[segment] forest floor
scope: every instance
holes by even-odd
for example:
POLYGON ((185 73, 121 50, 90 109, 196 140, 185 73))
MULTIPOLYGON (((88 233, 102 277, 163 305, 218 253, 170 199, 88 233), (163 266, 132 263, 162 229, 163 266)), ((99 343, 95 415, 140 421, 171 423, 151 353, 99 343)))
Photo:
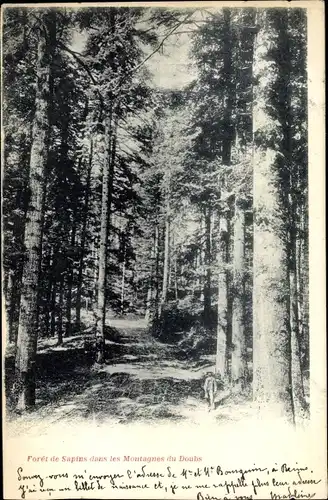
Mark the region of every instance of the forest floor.
MULTIPOLYGON (((37 362, 38 377, 36 406, 34 410, 23 415, 17 415, 9 409, 7 415, 9 431, 11 424, 15 424, 15 435, 18 427, 23 434, 39 431, 35 423, 41 421, 47 427, 59 421, 72 422, 77 420, 92 421, 94 425, 113 424, 177 422, 197 424, 215 420, 228 423, 250 416, 251 409, 250 398, 231 394, 227 391, 219 391, 216 398, 216 409, 210 412, 203 393, 204 374, 214 365, 214 356, 203 356, 194 361, 185 358, 176 345, 163 344, 152 337, 148 332, 142 320, 110 319, 110 333, 106 342, 106 363, 95 369, 91 357, 84 348, 85 334, 66 338, 61 346, 56 346, 56 339, 43 340, 39 344, 37 362)), ((13 365, 13 353, 8 350, 6 364, 7 382, 10 382, 13 365)))

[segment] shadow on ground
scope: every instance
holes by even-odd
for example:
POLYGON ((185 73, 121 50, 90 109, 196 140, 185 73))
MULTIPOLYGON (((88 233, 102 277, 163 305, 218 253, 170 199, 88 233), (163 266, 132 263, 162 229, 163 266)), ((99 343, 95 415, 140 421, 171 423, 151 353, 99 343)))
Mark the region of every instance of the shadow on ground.
POLYGON ((176 409, 191 395, 201 397, 201 389, 199 380, 184 380, 171 377, 140 379, 135 376, 123 372, 111 374, 104 372, 98 372, 93 375, 93 383, 86 391, 80 401, 80 415, 86 418, 95 418, 100 422, 114 416, 121 423, 127 423, 138 420, 147 421, 157 419, 168 419, 178 421, 184 418, 176 409))
MULTIPOLYGON (((93 419, 99 422, 111 418, 121 423, 129 423, 133 421, 169 420, 178 421, 187 418, 178 410, 192 400, 192 405, 197 405, 197 401, 202 399, 202 383, 201 376, 197 374, 193 377, 188 377, 188 363, 181 362, 177 355, 177 350, 157 342, 141 330, 134 329, 126 329, 122 332, 112 329, 107 333, 106 354, 106 365, 98 369, 93 369, 93 352, 85 349, 85 338, 77 337, 65 340, 64 345, 59 347, 53 345, 41 350, 38 354, 36 364, 37 373, 36 406, 32 413, 40 418, 51 415, 56 419, 71 418, 93 419)), ((13 381, 14 367, 14 359, 12 355, 6 359, 6 381, 8 400, 8 419, 12 420, 22 418, 13 412, 13 403, 10 399, 10 387, 13 381)))

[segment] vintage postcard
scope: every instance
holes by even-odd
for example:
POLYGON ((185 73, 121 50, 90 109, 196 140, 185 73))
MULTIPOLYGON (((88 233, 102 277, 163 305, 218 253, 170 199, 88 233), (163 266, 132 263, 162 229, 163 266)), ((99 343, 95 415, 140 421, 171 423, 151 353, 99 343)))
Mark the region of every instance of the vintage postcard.
POLYGON ((160 2, 9 4, 2 7, 2 230, 4 499, 9 500, 87 499, 270 500, 327 499, 325 279, 324 9, 322 1, 160 2))

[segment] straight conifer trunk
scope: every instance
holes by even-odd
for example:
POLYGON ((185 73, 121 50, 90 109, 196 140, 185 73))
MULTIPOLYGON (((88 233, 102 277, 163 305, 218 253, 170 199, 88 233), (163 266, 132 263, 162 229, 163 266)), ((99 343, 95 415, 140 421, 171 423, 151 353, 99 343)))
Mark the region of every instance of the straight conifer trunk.
POLYGON ((145 320, 146 324, 149 325, 151 316, 151 312, 152 296, 152 276, 150 276, 149 279, 149 283, 147 291, 146 305, 145 320))
POLYGON ((163 274, 162 289, 161 296, 161 300, 159 306, 159 317, 161 317, 162 311, 165 305, 167 300, 168 284, 169 266, 170 250, 170 223, 169 218, 170 217, 166 216, 165 226, 164 247, 164 253, 163 274))
POLYGON ((291 193, 290 200, 290 230, 289 253, 289 279, 290 301, 290 323, 291 345, 291 363, 292 367, 291 371, 292 379, 292 393, 294 405, 295 423, 298 424, 303 420, 307 412, 304 389, 303 378, 301 354, 301 340, 300 321, 299 298, 298 299, 299 289, 297 267, 297 251, 298 247, 297 243, 297 202, 295 180, 290 174, 290 189, 291 193))
MULTIPOLYGON (((233 254, 233 275, 234 287, 232 310, 232 340, 231 363, 231 379, 233 386, 239 381, 239 389, 245 389, 247 381, 247 355, 246 334, 245 295, 246 277, 245 273, 246 261, 245 247, 246 225, 245 208, 246 210, 245 195, 237 193, 235 197, 233 254)), ((239 12, 239 19, 241 28, 238 38, 238 49, 236 65, 239 76, 236 87, 236 101, 237 115, 235 127, 236 131, 235 145, 237 157, 242 161, 252 141, 252 107, 253 93, 252 84, 253 66, 254 34, 255 8, 239 12)))
POLYGON ((101 216, 100 239, 98 261, 98 284, 96 314, 96 363, 101 364, 104 362, 104 357, 105 339, 104 334, 106 315, 106 280, 108 236, 109 228, 109 221, 112 177, 111 154, 112 118, 112 111, 105 119, 104 134, 105 147, 102 178, 101 216))
POLYGON ((155 326, 157 327, 158 320, 159 300, 159 227, 157 222, 155 226, 154 239, 154 260, 155 264, 154 265, 155 269, 154 276, 154 303, 153 308, 154 314, 153 321, 155 326))
POLYGON ((232 328, 231 372, 231 380, 233 385, 238 384, 241 389, 245 389, 247 377, 247 357, 245 333, 244 309, 245 287, 244 271, 245 267, 245 214, 243 204, 236 198, 235 203, 234 245, 233 253, 234 273, 234 284, 233 288, 234 292, 233 303, 232 328))
POLYGON ((61 276, 60 280, 59 295, 58 307, 57 324, 57 346, 62 345, 63 341, 63 318, 64 296, 64 276, 61 276))
MULTIPOLYGON (((65 336, 70 336, 72 331, 72 293, 74 277, 74 268, 72 263, 68 260, 67 281, 67 285, 66 308, 66 319, 65 332, 65 336)), ((75 216, 72 222, 73 225, 71 235, 71 239, 70 244, 73 249, 75 245, 76 233, 76 215, 75 216)))
MULTIPOLYGON (((229 327, 231 327, 232 319, 231 307, 229 307, 229 280, 227 266, 229 259, 229 245, 230 210, 230 206, 228 210, 222 210, 220 214, 220 224, 218 256, 218 308, 217 339, 216 370, 226 379, 229 375, 229 354, 227 338, 229 327)), ((224 54, 223 59, 223 73, 225 81, 223 121, 224 133, 222 137, 222 158, 223 168, 229 166, 231 162, 231 153, 232 143, 234 136, 234 131, 232 123, 232 114, 235 97, 231 79, 233 75, 232 60, 232 41, 231 18, 231 9, 225 8, 223 11, 224 34, 223 39, 224 54)), ((224 172, 220 188, 222 198, 225 194, 227 186, 224 172)))
POLYGON ((82 228, 81 232, 80 253, 77 281, 76 309, 76 324, 77 332, 80 328, 81 322, 81 310, 82 288, 82 282, 84 265, 85 249, 87 237, 87 227, 89 211, 90 194, 91 176, 92 169, 93 151, 93 140, 94 139, 90 138, 90 145, 88 163, 87 177, 86 181, 84 203, 82 228))
POLYGON ((170 259, 170 243, 171 245, 170 236, 171 225, 170 220, 170 175, 166 173, 164 177, 165 183, 165 215, 164 238, 164 248, 163 271, 162 288, 158 314, 159 318, 161 318, 163 308, 167 301, 167 297, 169 281, 170 259))
POLYGON ((33 125, 30 161, 30 197, 25 228, 24 244, 26 251, 26 259, 24 265, 22 280, 22 287, 15 367, 16 372, 15 391, 17 398, 17 409, 24 410, 35 404, 35 368, 37 344, 38 306, 37 302, 38 296, 38 284, 41 255, 42 225, 43 200, 44 196, 45 172, 47 161, 47 148, 49 128, 48 116, 49 94, 50 60, 51 48, 43 31, 40 30, 38 46, 36 77, 36 92, 35 113, 33 125))
POLYGON ((124 313, 124 309, 125 291, 125 283, 126 263, 126 252, 125 247, 126 243, 124 238, 123 260, 122 266, 121 285, 121 312, 122 316, 124 313))
POLYGON ((218 319, 217 328, 217 339, 216 362, 216 373, 220 374, 222 379, 226 379, 228 367, 227 358, 228 355, 227 350, 227 315, 228 305, 227 282, 227 275, 226 268, 228 253, 228 247, 227 222, 224 217, 220 217, 220 230, 218 250, 218 292, 217 315, 218 319))
POLYGON ((205 254, 204 252, 206 270, 205 270, 204 293, 204 308, 203 312, 204 316, 204 326, 210 326, 211 312, 211 259, 211 238, 212 216, 211 207, 209 206, 204 210, 205 232, 205 254))
POLYGON ((303 420, 307 413, 304 390, 301 360, 300 341, 300 335, 298 326, 299 324, 299 316, 297 298, 296 268, 290 271, 290 320, 291 342, 291 360, 292 368, 291 372, 292 378, 292 384, 295 419, 295 423, 298 424, 303 420))
MULTIPOLYGON (((286 229, 283 222, 277 153, 269 144, 264 143, 265 138, 261 135, 263 128, 269 125, 271 131, 280 126, 268 114, 267 78, 276 79, 278 71, 272 56, 271 48, 283 49, 278 45, 274 14, 270 11, 263 11, 257 14, 261 17, 260 28, 254 49, 254 75, 257 79, 257 84, 254 89, 254 98, 253 119, 255 144, 253 162, 254 243, 253 266, 253 389, 254 398, 262 411, 268 410, 271 418, 281 418, 288 421, 294 421, 294 409, 291 388, 291 341, 289 332, 288 259, 286 244, 283 238, 286 229), (256 141, 260 136, 262 141, 256 141)), ((279 137, 279 128, 275 131, 279 137)))

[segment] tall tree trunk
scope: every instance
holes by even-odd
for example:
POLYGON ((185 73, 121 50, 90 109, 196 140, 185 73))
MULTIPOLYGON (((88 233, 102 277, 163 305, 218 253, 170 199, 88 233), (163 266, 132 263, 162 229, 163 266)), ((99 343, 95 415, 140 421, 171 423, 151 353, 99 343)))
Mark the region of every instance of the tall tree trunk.
POLYGON ((77 283, 76 306, 76 326, 78 332, 81 326, 81 310, 82 288, 82 282, 84 266, 85 249, 87 237, 87 229, 89 210, 90 194, 91 178, 93 155, 93 140, 90 136, 90 144, 87 174, 85 190, 84 205, 82 219, 82 225, 80 247, 80 253, 78 270, 77 283))
POLYGON ((165 174, 165 215, 164 238, 164 250, 163 267, 163 271, 162 288, 158 314, 159 318, 161 318, 163 308, 165 305, 167 300, 168 284, 169 277, 170 259, 170 174, 165 174))
POLYGON ((300 249, 299 266, 298 274, 300 286, 299 295, 301 297, 302 309, 302 343, 303 349, 302 372, 309 369, 309 241, 308 218, 308 207, 307 200, 305 206, 303 207, 302 224, 303 241, 300 249))
POLYGON ((59 294, 58 308, 57 323, 57 346, 62 345, 63 341, 63 317, 64 295, 64 278, 62 275, 60 279, 59 294))
POLYGON ((50 322, 51 306, 52 284, 52 271, 53 267, 52 258, 52 248, 48 249, 48 254, 45 260, 45 267, 48 271, 47 287, 46 294, 44 310, 44 333, 45 337, 49 337, 50 322))
POLYGON ((149 325, 151 317, 152 297, 152 276, 150 276, 149 279, 149 281, 147 293, 146 304, 145 321, 147 325, 149 325))
POLYGON ((96 363, 101 365, 104 361, 105 341, 104 333, 106 317, 106 290, 107 252, 109 231, 110 213, 112 193, 113 176, 114 164, 115 134, 112 142, 112 109, 109 114, 105 119, 105 129, 104 133, 105 147, 102 180, 101 217, 100 237, 98 263, 98 287, 96 313, 96 363))
POLYGON ((121 280, 121 313, 123 316, 124 312, 124 308, 125 292, 125 282, 126 262, 126 257, 125 242, 125 238, 123 243, 124 247, 123 252, 122 273, 121 280))
POLYGON ((218 250, 218 292, 217 315, 217 339, 216 362, 216 373, 220 374, 222 380, 227 378, 228 367, 227 364, 228 360, 227 329, 227 316, 228 304, 227 281, 227 273, 226 269, 228 254, 228 239, 227 222, 225 218, 221 216, 219 221, 220 227, 218 250))
POLYGON ((206 268, 205 272, 204 293, 204 310, 203 308, 204 326, 209 327, 211 323, 211 279, 212 275, 211 266, 212 262, 211 245, 211 240, 212 214, 211 207, 209 206, 204 210, 205 230, 205 264, 206 268))
POLYGON ((289 333, 288 282, 288 257, 284 236, 286 229, 282 215, 281 191, 277 153, 269 142, 265 145, 263 134, 263 125, 270 124, 270 130, 275 132, 279 138, 279 125, 268 113, 268 85, 276 81, 278 72, 271 55, 272 48, 283 50, 277 44, 277 33, 273 16, 284 16, 284 13, 275 14, 268 10, 258 12, 260 29, 255 45, 254 58, 254 75, 257 81, 254 91, 254 102, 253 115, 254 137, 253 174, 254 178, 253 191, 254 215, 253 294, 253 396, 263 413, 266 409, 272 418, 280 418, 294 422, 294 408, 291 389, 291 341, 289 333))
MULTIPOLYGON (((219 240, 218 261, 219 265, 218 280, 218 313, 217 336, 216 371, 220 373, 226 380, 230 375, 230 360, 228 340, 228 333, 231 332, 232 317, 231 300, 229 300, 229 278, 227 266, 229 259, 229 249, 230 245, 229 238, 229 233, 231 210, 229 202, 222 199, 226 194, 227 187, 225 174, 223 173, 220 187, 221 195, 220 231, 219 240)), ((232 144, 234 137, 234 128, 232 122, 232 115, 235 97, 235 91, 230 81, 233 77, 232 56, 233 51, 231 23, 231 9, 227 8, 223 10, 224 33, 223 40, 223 67, 222 69, 224 81, 223 112, 223 122, 222 127, 224 131, 221 138, 222 146, 221 156, 223 165, 227 167, 231 164, 231 154, 232 144)))
MULTIPOLYGON (((296 282, 295 286, 294 310, 297 315, 297 331, 298 337, 301 377, 293 382, 293 388, 295 403, 295 418, 298 414, 297 407, 301 408, 300 413, 304 412, 294 389, 296 384, 305 381, 306 360, 308 354, 307 315, 304 308, 305 304, 303 294, 304 286, 308 279, 308 261, 304 259, 304 245, 308 235, 308 228, 304 228, 304 216, 308 213, 307 201, 308 171, 307 116, 307 76, 306 65, 307 43, 307 19, 305 11, 296 9, 288 12, 288 34, 291 42, 286 46, 289 63, 285 71, 290 82, 289 87, 289 92, 286 97, 289 104, 290 116, 289 120, 290 134, 286 138, 286 145, 289 149, 290 179, 292 211, 290 219, 292 223, 291 234, 291 249, 293 253, 291 261, 291 288, 293 288, 293 276, 296 282)), ((295 366, 293 350, 292 352, 292 365, 295 366)), ((301 398, 304 388, 299 387, 301 398)))
POLYGON ((50 319, 50 333, 51 337, 54 337, 56 332, 56 303, 57 287, 57 283, 55 279, 53 279, 52 283, 51 300, 51 304, 50 308, 51 312, 50 319))
MULTIPOLYGON (((24 260, 21 255, 13 261, 13 269, 12 282, 8 296, 8 321, 10 342, 17 344, 19 321, 20 301, 21 297, 22 279, 24 263, 24 260)), ((21 229, 19 225, 13 228, 13 237, 19 244, 20 253, 22 254, 24 249, 24 243, 25 223, 27 215, 28 205, 27 200, 28 196, 27 195, 29 187, 28 184, 28 179, 26 179, 23 187, 17 197, 17 205, 22 207, 24 214, 24 225, 21 229)), ((26 149, 26 153, 23 158, 23 162, 29 163, 30 151, 26 149)))
POLYGON ((40 261, 41 257, 42 220, 45 173, 47 162, 47 142, 49 130, 48 115, 50 62, 50 45, 45 34, 40 32, 40 38, 38 44, 35 114, 33 125, 31 153, 30 158, 30 200, 26 220, 24 241, 26 252, 26 257, 22 279, 22 289, 15 365, 16 371, 15 390, 17 397, 17 409, 23 410, 35 404, 35 390, 36 386, 35 373, 35 367, 37 344, 38 305, 37 304, 40 261))
POLYGON ((158 223, 155 223, 155 226, 153 236, 153 243, 151 255, 151 267, 148 286, 146 304, 146 310, 145 319, 147 324, 154 323, 154 325, 157 325, 158 318, 159 304, 159 232, 158 223))
POLYGON ((175 300, 178 301, 178 261, 178 249, 175 245, 174 265, 174 286, 175 300))
MULTIPOLYGON (((246 321, 246 314, 245 310, 246 302, 245 290, 246 286, 246 221, 245 212, 248 197, 238 192, 235 197, 234 224, 233 269, 232 328, 231 373, 231 380, 233 385, 240 380, 240 388, 244 390, 248 378, 247 367, 246 321)), ((252 141, 252 102, 253 98, 252 90, 254 35, 255 9, 246 9, 240 11, 237 15, 241 28, 238 34, 238 46, 235 63, 238 73, 238 78, 236 82, 236 103, 237 117, 235 123, 235 153, 240 162, 246 156, 247 150, 252 141)))
POLYGON ((242 202, 237 198, 235 202, 234 244, 233 255, 233 292, 232 335, 231 366, 231 380, 233 385, 239 384, 241 389, 245 389, 247 377, 247 354, 245 332, 245 323, 244 319, 245 313, 245 281, 244 277, 245 267, 245 214, 242 202))
POLYGON ((20 291, 20 287, 22 275, 22 265, 18 264, 17 268, 10 272, 8 291, 8 322, 9 338, 10 342, 17 343, 18 330, 19 322, 18 323, 19 317, 20 291))
POLYGON ((163 277, 162 284, 161 300, 160 300, 158 317, 161 317, 162 311, 165 305, 167 300, 168 284, 169 264, 170 254, 170 221, 168 216, 166 217, 165 226, 164 249, 163 277))
MULTIPOLYGON (((74 264, 69 258, 68 262, 67 277, 67 284, 66 307, 66 319, 65 332, 65 336, 70 336, 72 332, 72 292, 74 276, 74 264)), ((71 239, 70 243, 73 253, 74 251, 76 236, 76 222, 77 210, 74 210, 72 224, 71 239)))
POLYGON ((289 219, 290 223, 289 260, 289 278, 290 312, 291 357, 291 370, 292 392, 294 407, 295 423, 298 424, 303 420, 307 413, 304 389, 302 368, 301 351, 300 317, 298 293, 297 258, 297 200, 297 194, 294 177, 290 174, 290 214, 289 219))
MULTIPOLYGON (((204 290, 205 286, 204 284, 205 282, 204 265, 206 261, 205 258, 205 246, 201 240, 201 243, 199 249, 199 266, 201 270, 199 274, 199 279, 200 297, 200 301, 204 303, 204 290)), ((201 212, 199 221, 200 239, 202 240, 205 233, 204 222, 203 213, 201 212)), ((183 275, 183 269, 181 269, 181 275, 183 275)))
POLYGON ((304 391, 302 367, 301 362, 300 337, 298 325, 299 325, 299 318, 297 296, 296 268, 291 269, 289 277, 290 281, 290 320, 291 342, 291 363, 292 367, 291 372, 292 385, 295 419, 295 423, 298 424, 307 416, 307 411, 304 391))
POLYGON ((159 295, 159 227, 158 223, 155 224, 154 241, 154 265, 155 269, 154 276, 154 302, 153 309, 154 313, 153 322, 156 329, 158 325, 159 295))

